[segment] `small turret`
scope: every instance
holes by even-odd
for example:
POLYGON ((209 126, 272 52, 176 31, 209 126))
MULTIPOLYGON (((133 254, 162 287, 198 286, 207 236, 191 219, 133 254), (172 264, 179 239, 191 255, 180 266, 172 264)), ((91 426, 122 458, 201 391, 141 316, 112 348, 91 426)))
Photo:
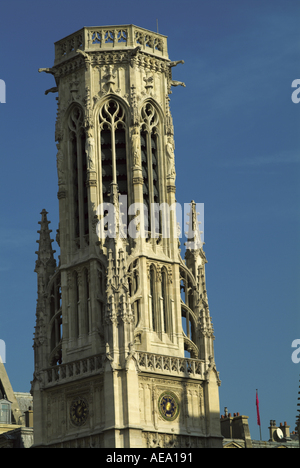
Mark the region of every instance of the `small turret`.
MULTIPOLYGON (((39 348, 44 342, 46 334, 44 313, 45 309, 45 303, 47 295, 47 287, 50 279, 56 271, 56 261, 54 257, 55 252, 52 248, 52 243, 53 241, 50 237, 51 231, 48 226, 50 222, 47 219, 47 212, 44 208, 41 213, 42 218, 39 222, 41 229, 37 231, 40 235, 40 239, 36 241, 39 245, 39 250, 35 252, 38 256, 35 266, 35 271, 37 274, 37 297, 36 320, 34 339, 34 348, 39 348)), ((35 359, 35 372, 40 367, 43 361, 42 352, 36 352, 35 359)))
POLYGON ((40 273, 43 269, 45 275, 44 279, 49 281, 49 277, 53 275, 55 271, 56 265, 56 261, 54 257, 55 250, 52 249, 52 245, 53 239, 50 238, 50 233, 53 231, 48 228, 50 221, 47 220, 47 215, 48 213, 44 208, 41 213, 42 217, 41 221, 37 222, 41 225, 41 229, 37 231, 40 235, 40 239, 36 241, 39 245, 39 250, 35 252, 38 256, 38 258, 36 261, 35 272, 40 273))
POLYGON ((186 233, 188 240, 186 244, 186 248, 190 250, 197 250, 202 248, 203 244, 201 237, 201 234, 203 234, 203 231, 200 231, 199 226, 202 223, 197 220, 197 215, 201 213, 196 212, 197 205, 193 199, 191 203, 190 202, 191 210, 189 214, 188 212, 189 220, 188 224, 189 228, 187 233, 186 233))
POLYGON ((197 281, 197 287, 194 293, 199 315, 198 320, 198 332, 200 340, 200 358, 212 363, 214 360, 214 350, 213 346, 214 336, 214 331, 209 309, 206 284, 205 265, 207 262, 203 247, 204 243, 201 238, 202 231, 200 231, 197 216, 199 214, 196 210, 197 206, 193 200, 190 204, 191 208, 189 215, 188 232, 186 233, 188 240, 186 244, 186 252, 185 257, 187 266, 192 272, 197 281))

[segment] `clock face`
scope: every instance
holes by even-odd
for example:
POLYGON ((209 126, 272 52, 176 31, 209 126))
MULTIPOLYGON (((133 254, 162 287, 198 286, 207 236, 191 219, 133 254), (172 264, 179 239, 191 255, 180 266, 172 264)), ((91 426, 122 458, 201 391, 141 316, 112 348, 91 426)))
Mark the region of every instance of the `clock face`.
POLYGON ((78 398, 72 402, 70 409, 70 416, 71 420, 74 425, 79 426, 83 425, 87 421, 89 409, 88 411, 88 404, 86 400, 82 398, 78 398))
POLYGON ((159 402, 158 404, 160 413, 165 420, 172 421, 176 419, 179 413, 179 403, 176 396, 171 392, 166 391, 161 394, 159 398, 159 402))

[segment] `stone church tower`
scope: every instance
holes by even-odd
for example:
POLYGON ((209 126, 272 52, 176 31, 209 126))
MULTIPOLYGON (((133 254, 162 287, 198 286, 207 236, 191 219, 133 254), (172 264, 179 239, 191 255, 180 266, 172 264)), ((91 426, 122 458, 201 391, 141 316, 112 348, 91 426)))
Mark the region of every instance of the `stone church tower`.
POLYGON ((56 87, 45 92, 58 92, 58 106, 56 126, 59 216, 60 220, 56 238, 60 248, 59 266, 54 259, 47 212, 43 209, 40 225, 36 266, 38 293, 34 342, 35 368, 33 382, 35 447, 165 447, 220 447, 222 438, 220 433, 218 388, 220 381, 215 365, 213 345, 214 335, 208 304, 205 280, 205 256, 201 242, 195 203, 190 204, 189 231, 185 261, 180 256, 175 209, 168 209, 176 204, 173 124, 169 106, 171 87, 185 84, 172 80, 172 68, 181 62, 171 62, 168 56, 166 37, 132 25, 104 27, 87 27, 55 43, 55 60, 53 68, 39 69, 55 76, 56 87))

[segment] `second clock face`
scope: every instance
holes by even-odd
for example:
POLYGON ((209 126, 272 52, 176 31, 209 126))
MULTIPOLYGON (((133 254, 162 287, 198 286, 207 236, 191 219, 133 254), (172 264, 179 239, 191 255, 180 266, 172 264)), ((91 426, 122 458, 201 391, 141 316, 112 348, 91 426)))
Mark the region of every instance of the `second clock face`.
POLYGON ((162 393, 159 399, 159 411, 163 418, 169 421, 172 421, 177 418, 177 417, 179 413, 179 403, 176 396, 171 392, 165 392, 163 393, 162 393))
POLYGON ((82 398, 78 398, 72 402, 70 409, 70 416, 71 420, 74 425, 79 426, 83 425, 87 421, 88 415, 88 404, 86 400, 82 398))

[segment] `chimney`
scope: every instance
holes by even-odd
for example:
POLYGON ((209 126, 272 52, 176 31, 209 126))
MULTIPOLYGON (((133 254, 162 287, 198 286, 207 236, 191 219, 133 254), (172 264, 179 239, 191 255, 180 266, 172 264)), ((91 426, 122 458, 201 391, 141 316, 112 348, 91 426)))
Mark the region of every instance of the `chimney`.
POLYGON ((252 448, 252 444, 250 432, 248 422, 248 416, 243 415, 239 415, 239 413, 237 413, 237 415, 233 418, 232 423, 232 438, 235 439, 241 439, 245 441, 245 448, 252 448))
POLYGON ((30 406, 29 406, 28 410, 24 412, 25 416, 25 426, 28 427, 33 427, 33 412, 30 406))
POLYGON ((225 407, 224 415, 222 415, 220 420, 221 426, 221 433, 224 438, 231 439, 241 439, 245 441, 245 448, 252 448, 252 444, 250 432, 248 424, 248 416, 240 415, 240 413, 234 413, 234 417, 231 416, 231 413, 228 413, 227 407, 225 407))
POLYGON ((289 440, 290 436, 290 426, 288 426, 286 420, 282 426, 282 423, 280 423, 280 429, 282 430, 284 438, 286 439, 288 438, 289 440))
POLYGON ((221 433, 224 438, 232 439, 232 431, 231 422, 232 420, 231 413, 228 414, 228 411, 226 406, 224 409, 224 417, 222 414, 220 422, 221 428, 221 433))
POLYGON ((269 441, 281 442, 283 439, 290 438, 290 433, 289 429, 291 427, 287 425, 285 421, 284 426, 281 422, 278 428, 276 425, 276 421, 274 420, 270 420, 270 425, 269 429, 270 433, 270 437, 269 441))
POLYGON ((274 434, 277 428, 276 425, 276 421, 274 420, 270 420, 270 424, 269 429, 270 438, 269 441, 275 441, 274 434))

